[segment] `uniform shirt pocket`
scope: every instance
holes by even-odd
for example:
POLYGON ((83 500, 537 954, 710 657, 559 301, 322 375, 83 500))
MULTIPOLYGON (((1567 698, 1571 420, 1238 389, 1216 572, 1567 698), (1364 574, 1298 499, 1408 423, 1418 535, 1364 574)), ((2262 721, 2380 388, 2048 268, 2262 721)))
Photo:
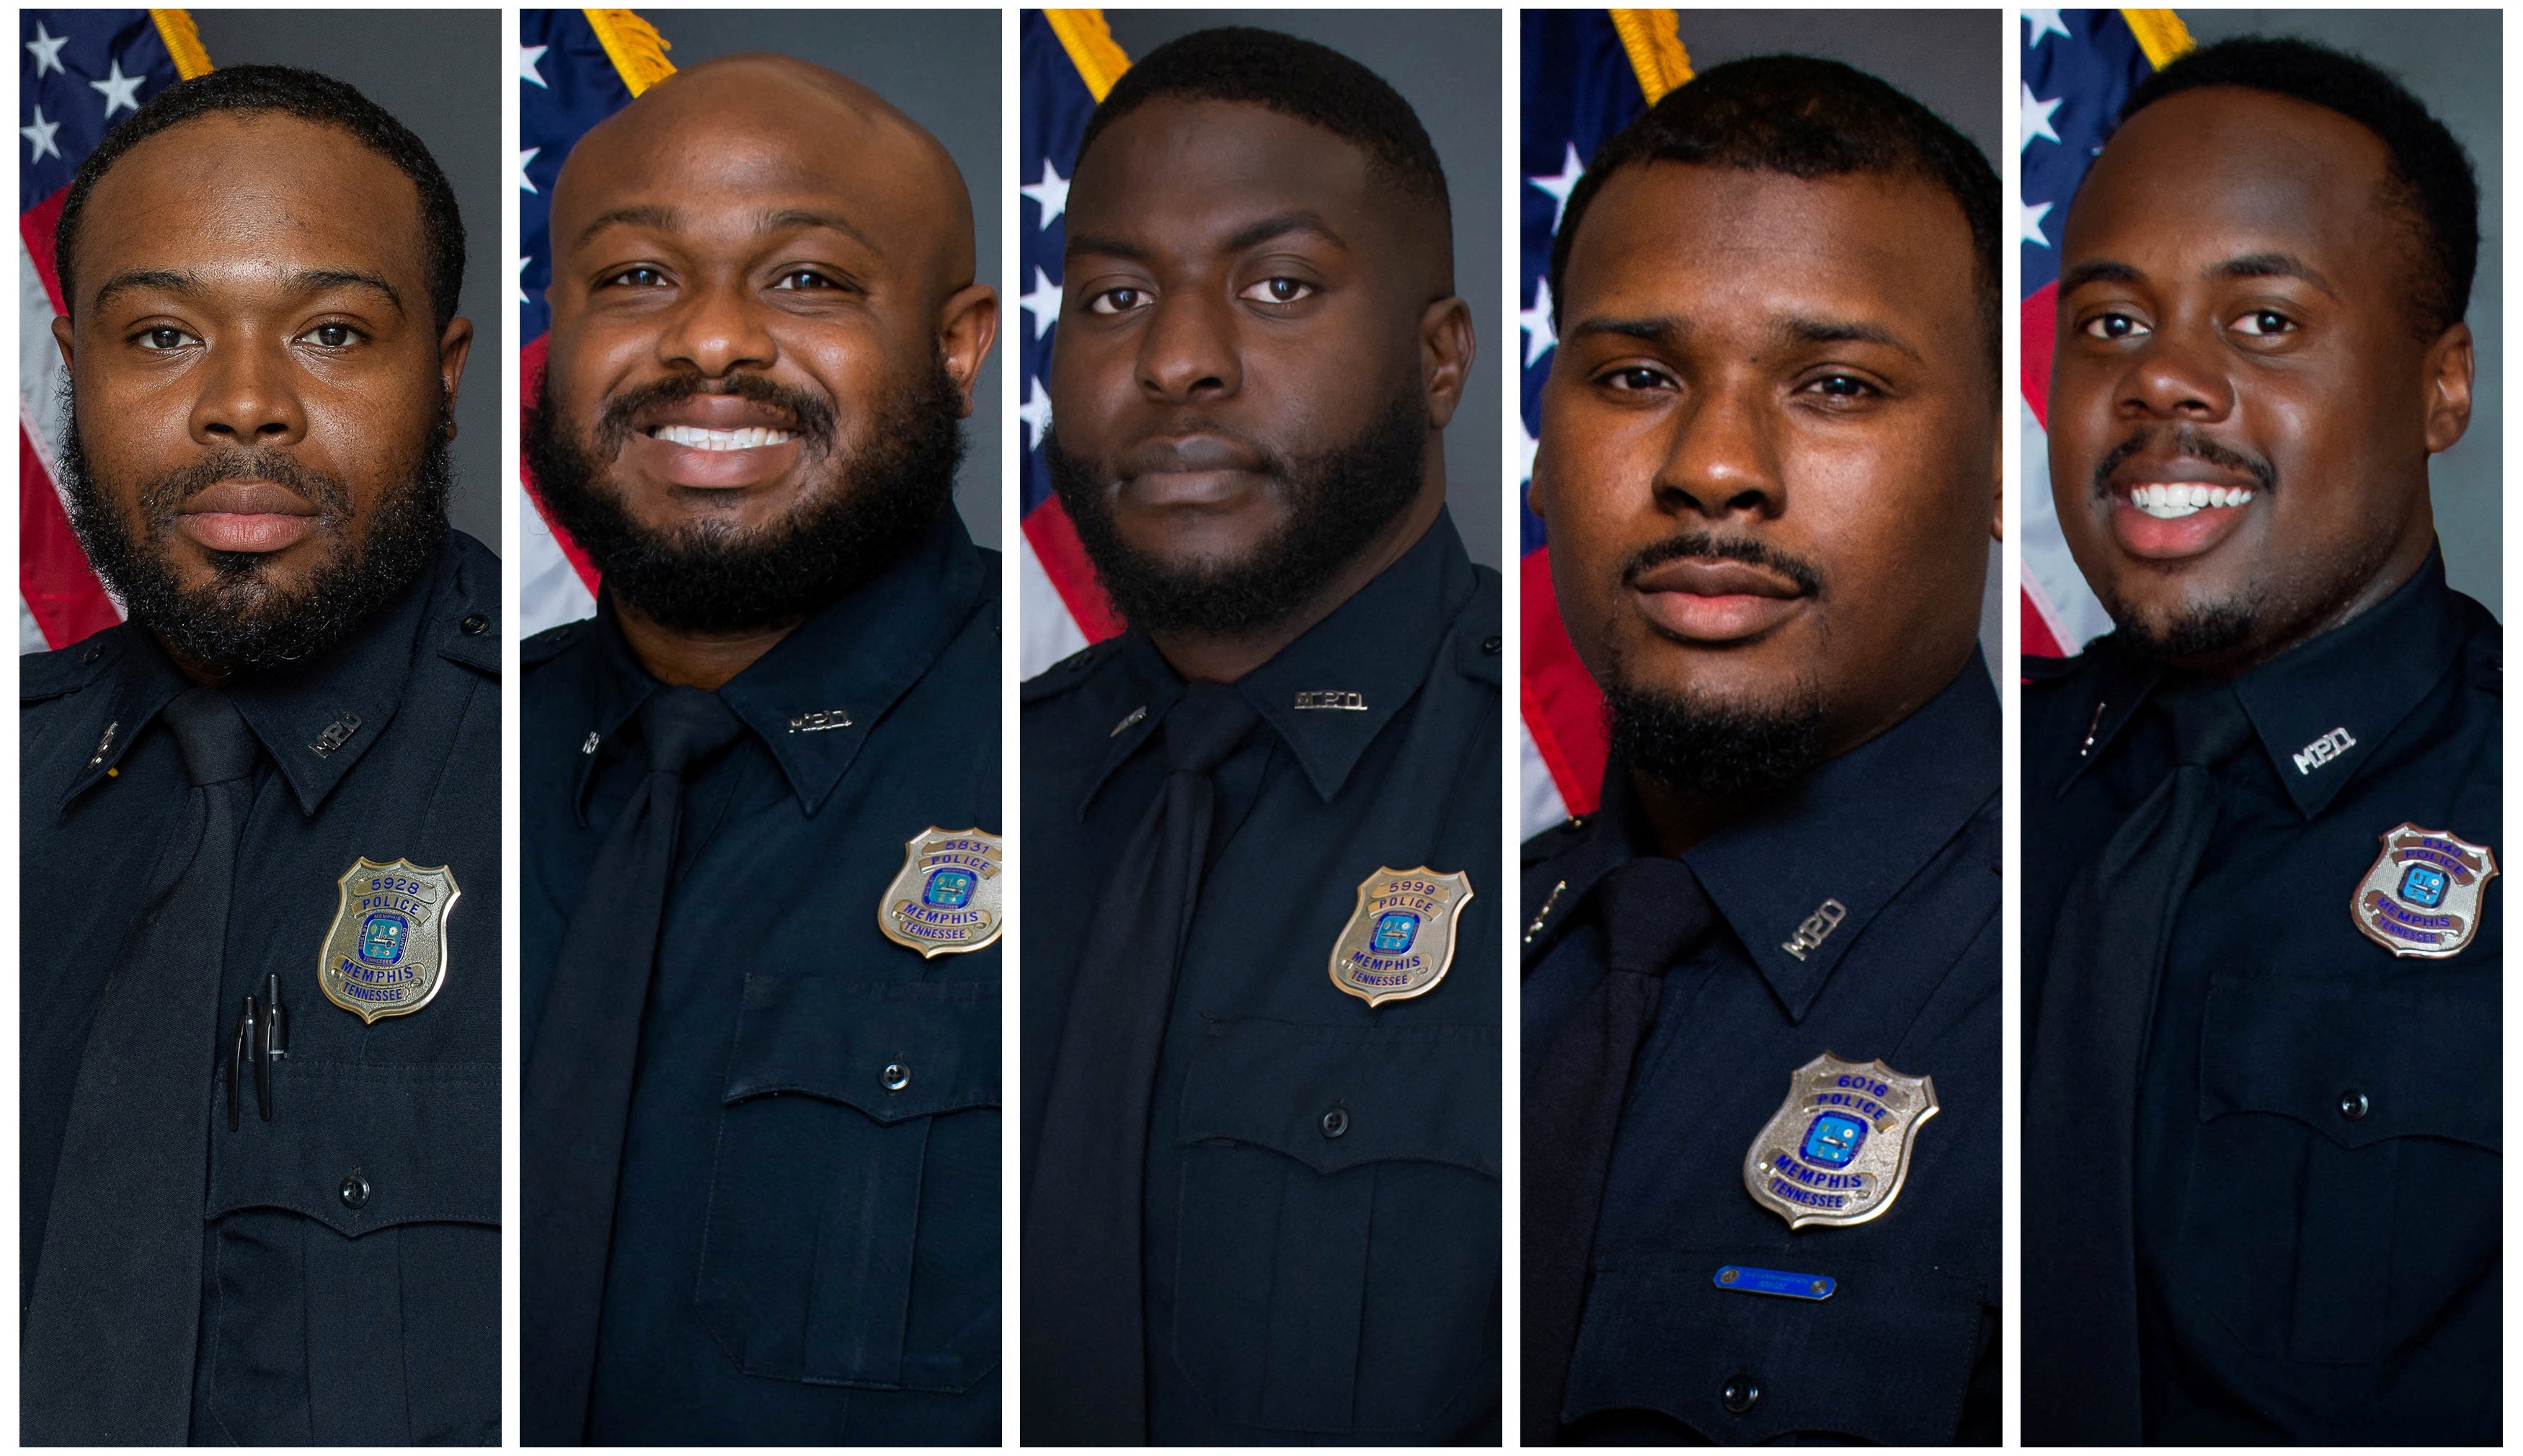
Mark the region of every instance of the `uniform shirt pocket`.
POLYGON ((725 1091, 697 1295, 701 1319, 745 1373, 811 1384, 961 1392, 996 1367, 998 1356, 999 997, 996 985, 971 981, 879 982, 826 976, 748 975, 725 1091))
POLYGON ((1500 1043, 1495 1027, 1329 1028, 1239 1019, 1211 1023, 1186 1074, 1178 1124, 1184 1146, 1171 1354, 1220 1421, 1264 1430, 1323 1433, 1441 1431, 1483 1414, 1496 1401, 1500 1226, 1500 1043))

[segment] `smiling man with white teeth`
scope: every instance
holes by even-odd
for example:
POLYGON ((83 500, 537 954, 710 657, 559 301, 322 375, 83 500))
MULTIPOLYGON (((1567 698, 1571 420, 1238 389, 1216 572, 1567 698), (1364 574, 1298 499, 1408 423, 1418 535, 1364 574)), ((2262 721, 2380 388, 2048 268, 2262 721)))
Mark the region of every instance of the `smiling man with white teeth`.
POLYGON ((552 199, 549 366, 527 423, 526 457, 549 512, 603 575, 596 616, 524 643, 522 1432, 528 1444, 998 1445, 999 850, 998 557, 976 547, 953 505, 962 420, 998 322, 994 290, 976 283, 973 207, 959 164, 929 132, 869 87, 792 57, 730 55, 669 76, 586 134, 565 160, 552 199))
POLYGON ((2363 61, 2299 41, 2243 38, 2178 58, 2134 91, 2065 218, 2049 414, 2051 473, 2063 533, 2116 629, 2070 660, 2027 660, 2023 704, 2023 1436, 2028 1444, 2493 1444, 2500 1437, 2500 632, 2485 608, 2449 587, 2435 538, 2428 458, 2460 441, 2472 417, 2473 338, 2465 318, 2480 242, 2479 191, 2461 145, 2408 89, 2363 61))

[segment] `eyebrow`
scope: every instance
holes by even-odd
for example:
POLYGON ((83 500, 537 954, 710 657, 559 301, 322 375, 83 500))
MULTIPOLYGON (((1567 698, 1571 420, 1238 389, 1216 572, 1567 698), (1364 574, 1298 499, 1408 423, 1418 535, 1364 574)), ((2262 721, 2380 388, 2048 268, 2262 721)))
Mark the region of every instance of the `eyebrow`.
POLYGON ((2338 292, 2323 275, 2297 256, 2275 252, 2262 252, 2237 257, 2215 266, 2212 271, 2214 276, 2231 279, 2289 277, 2298 279, 2336 299, 2338 292))
MULTIPOLYGON (((685 225, 683 214, 671 206, 641 204, 612 209, 598 214, 578 235, 577 244, 583 246, 603 229, 618 226, 643 227, 666 232, 681 231, 685 225)), ((883 253, 874 240, 840 213, 808 209, 785 209, 759 215, 753 228, 758 235, 792 228, 823 228, 839 231, 874 252, 883 253)))
MULTIPOLYGON (((211 291, 196 272, 166 270, 127 270, 107 280, 98 290, 90 306, 101 306, 118 294, 133 291, 153 290, 195 299, 206 297, 211 291)), ((381 275, 367 271, 344 269, 310 269, 291 275, 289 282, 297 293, 309 294, 340 288, 363 288, 379 294, 400 312, 405 306, 399 291, 381 275)))
MULTIPOLYGON (((1777 332, 1795 344, 1871 343, 1892 348, 1916 359, 1922 357, 1917 350, 1893 332, 1877 324, 1851 320, 1797 316, 1785 321, 1777 332)), ((1579 322, 1568 332, 1571 338, 1606 336, 1634 339, 1663 348, 1680 344, 1690 332, 1688 322, 1669 316, 1630 317, 1592 317, 1579 322)))
MULTIPOLYGON (((1265 216, 1244 225, 1224 239, 1220 247, 1228 253, 1239 253, 1295 233, 1310 233, 1345 251, 1350 245, 1318 214, 1309 211, 1295 211, 1265 216)), ((1149 261, 1152 253, 1144 246, 1116 237, 1071 233, 1065 249, 1065 257, 1099 256, 1139 262, 1149 261)))
POLYGON ((2120 261, 2104 259, 2081 263, 2065 271, 2059 280, 2058 291, 2062 296, 2091 283, 2106 282, 2135 285, 2144 281, 2144 274, 2134 266, 2120 261))

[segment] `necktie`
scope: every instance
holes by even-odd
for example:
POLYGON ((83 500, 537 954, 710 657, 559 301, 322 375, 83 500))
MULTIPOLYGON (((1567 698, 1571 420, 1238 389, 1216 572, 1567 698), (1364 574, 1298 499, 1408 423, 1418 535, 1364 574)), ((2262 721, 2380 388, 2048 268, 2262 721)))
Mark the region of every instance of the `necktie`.
POLYGON ((2038 1443, 2135 1444, 2142 1438, 2132 1191, 2137 1079, 2157 983, 2173 923, 2217 820, 2214 769, 2250 742, 2250 727, 2231 688, 2220 684, 2162 699, 2175 742, 2175 769, 2119 825, 2064 895, 2027 1057, 2022 1168, 2027 1198, 2057 1213, 2023 1219, 2025 1435, 2038 1443))
POLYGON ((574 1444, 584 1440, 623 1145, 643 1021, 674 863, 687 775, 738 739, 744 726, 715 693, 679 685, 654 690, 639 714, 647 771, 595 858, 558 959, 525 1077, 523 1102, 522 1432, 529 1444, 574 1444))
POLYGON ((24 1339, 22 1438, 33 1444, 184 1444, 188 1439, 199 1318, 207 1159, 224 948, 240 830, 252 802, 258 742, 226 692, 195 686, 162 710, 186 765, 191 790, 163 869, 103 991, 82 1055, 24 1339))
POLYGON ((1522 1442, 1531 1446, 1556 1443, 1567 1380, 1581 1322, 1603 1187, 1636 1056, 1657 1013, 1665 972, 1708 934, 1715 913, 1693 871, 1679 860, 1645 857, 1614 869, 1596 895, 1607 971, 1563 1021, 1525 1086, 1523 1110, 1522 1442))
POLYGON ((1142 1206, 1149 1113, 1179 956, 1196 904, 1214 818, 1215 794, 1210 775, 1255 727, 1259 717, 1232 686, 1195 682, 1163 721, 1166 779, 1119 861, 1085 939, 1050 1083, 1024 1214, 1023 1360, 1025 1441, 1052 1444, 1144 1444, 1147 1437, 1142 1243, 1142 1206))

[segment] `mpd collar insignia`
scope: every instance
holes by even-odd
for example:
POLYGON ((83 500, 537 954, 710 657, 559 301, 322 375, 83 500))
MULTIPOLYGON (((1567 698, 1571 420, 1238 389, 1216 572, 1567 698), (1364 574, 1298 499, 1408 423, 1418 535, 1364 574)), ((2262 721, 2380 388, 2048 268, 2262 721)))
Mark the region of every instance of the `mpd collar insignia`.
POLYGON ((384 865, 361 857, 338 879, 338 909, 319 955, 319 986, 325 998, 370 1024, 381 1018, 411 1013, 429 1003, 442 988, 448 965, 447 922, 461 892, 448 866, 422 868, 403 859, 384 865))
POLYGON ((1329 974, 1337 989, 1366 1001, 1370 1007, 1420 996, 1435 988, 1451 966, 1462 908, 1475 897, 1466 872, 1440 873, 1423 866, 1403 871, 1381 867, 1358 885, 1357 906, 1334 945, 1329 962, 1329 974))
POLYGON ((2472 941, 2481 922, 2484 888, 2499 872, 2492 850, 2439 830, 2425 829, 2405 822, 2381 836, 2383 851, 2354 891, 2351 908, 2357 929, 2398 957, 2444 959, 2457 954, 2472 941))
POLYGON ((1786 1220, 1791 1230, 1810 1224, 1843 1226, 1866 1222, 1888 1210, 1903 1187, 1917 1130, 1939 1110, 1930 1077, 1903 1077, 1879 1059, 1862 1064, 1845 1062, 1827 1052, 1793 1072, 1787 1100, 1754 1138, 1743 1164, 1744 1185, 1754 1200, 1786 1220))
POLYGON ((878 926, 887 938, 928 958, 979 950, 998 940, 1003 928, 1002 890, 1003 846, 999 837, 975 828, 952 832, 932 826, 906 843, 906 863, 884 891, 879 907, 878 926))

